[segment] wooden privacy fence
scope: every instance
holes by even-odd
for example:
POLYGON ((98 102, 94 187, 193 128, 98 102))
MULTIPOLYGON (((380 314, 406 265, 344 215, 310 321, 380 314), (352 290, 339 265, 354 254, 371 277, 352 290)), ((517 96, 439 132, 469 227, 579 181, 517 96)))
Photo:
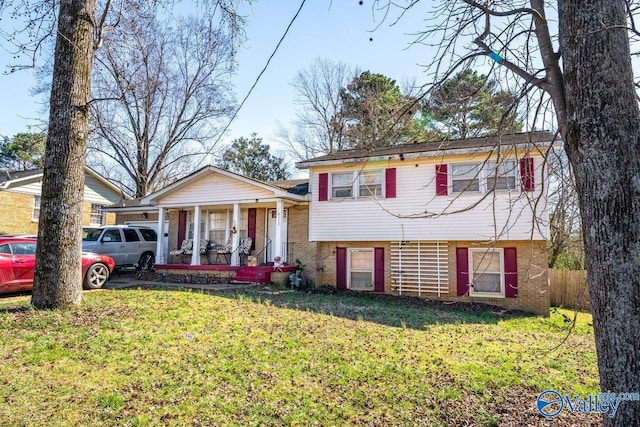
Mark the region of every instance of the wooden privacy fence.
POLYGON ((586 280, 587 275, 585 270, 567 270, 549 269, 548 273, 550 289, 550 304, 553 306, 561 306, 581 310, 590 310, 590 300, 586 280))

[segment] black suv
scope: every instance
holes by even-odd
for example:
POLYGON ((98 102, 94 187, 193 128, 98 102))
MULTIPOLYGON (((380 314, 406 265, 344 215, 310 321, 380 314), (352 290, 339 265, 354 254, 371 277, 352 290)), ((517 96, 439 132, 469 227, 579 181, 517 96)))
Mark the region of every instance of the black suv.
POLYGON ((116 225, 114 226, 88 227, 83 227, 83 238, 82 247, 84 252, 92 252, 107 255, 114 259, 117 268, 128 267, 134 267, 140 270, 144 270, 148 271, 152 269, 155 261, 155 254, 157 238, 156 232, 152 228, 133 226, 124 226, 116 225))

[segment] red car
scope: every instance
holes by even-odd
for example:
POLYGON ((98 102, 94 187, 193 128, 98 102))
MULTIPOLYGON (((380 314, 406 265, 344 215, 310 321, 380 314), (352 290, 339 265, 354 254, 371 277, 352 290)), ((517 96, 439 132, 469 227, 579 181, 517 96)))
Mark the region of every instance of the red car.
MULTIPOLYGON (((35 263, 36 239, 21 237, 0 237, 0 293, 30 290, 33 283, 35 263)), ((111 257, 92 253, 82 253, 82 263, 83 285, 84 289, 98 289, 104 285, 113 271, 115 263, 111 257)))

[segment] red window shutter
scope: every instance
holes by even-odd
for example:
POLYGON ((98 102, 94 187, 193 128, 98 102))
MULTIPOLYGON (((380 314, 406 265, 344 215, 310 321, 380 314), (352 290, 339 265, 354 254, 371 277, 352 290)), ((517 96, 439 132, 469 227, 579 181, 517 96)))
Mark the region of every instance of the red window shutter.
POLYGON ((385 292, 385 269, 384 271, 385 263, 385 259, 384 248, 374 248, 374 292, 385 292))
POLYGON ((448 194, 448 187, 447 164, 435 164, 436 172, 436 195, 440 196, 448 194))
POLYGON ((257 218, 257 208, 248 208, 248 220, 247 229, 248 237, 252 239, 251 250, 255 250, 256 236, 256 232, 257 226, 256 228, 257 218))
POLYGON ((320 173, 319 175, 318 188, 318 200, 321 201, 327 201, 328 199, 328 173, 320 173))
POLYGON ((347 249, 338 247, 336 250, 336 286, 338 290, 345 290, 347 281, 347 249))
POLYGON ((396 168, 387 168, 385 171, 385 198, 396 198, 396 168))
POLYGON ((534 191, 535 184, 534 179, 534 165, 533 158, 529 157, 524 158, 520 159, 520 167, 521 187, 522 191, 526 191, 529 192, 534 191))
POLYGON ((177 244, 177 248, 180 248, 182 243, 185 238, 186 234, 187 218, 187 212, 185 211, 179 211, 178 216, 178 229, 177 244))
POLYGON ((462 247, 458 247, 456 250, 456 266, 457 288, 457 295, 462 296, 467 295, 469 290, 469 259, 468 248, 462 247))
POLYGON ((515 247, 508 248, 504 248, 504 266, 505 276, 504 280, 505 286, 505 297, 510 298, 516 298, 518 295, 518 280, 517 257, 517 252, 515 247))

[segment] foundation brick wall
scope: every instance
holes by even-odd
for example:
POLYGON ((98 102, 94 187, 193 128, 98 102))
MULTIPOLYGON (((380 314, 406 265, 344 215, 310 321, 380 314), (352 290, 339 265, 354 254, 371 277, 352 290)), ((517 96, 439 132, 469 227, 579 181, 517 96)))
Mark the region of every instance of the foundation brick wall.
POLYGON ((449 298, 453 300, 477 302, 481 302, 508 308, 531 312, 548 316, 550 302, 548 282, 548 267, 546 241, 507 241, 505 242, 498 242, 494 245, 484 244, 477 242, 449 242, 449 298), (517 252, 518 282, 518 296, 514 298, 484 298, 464 296, 457 297, 456 256, 456 247, 479 248, 494 248, 515 247, 517 252))
POLYGON ((335 286, 336 280, 336 247, 355 248, 375 248, 380 247, 384 248, 385 254, 385 292, 391 292, 391 279, 390 256, 390 242, 378 241, 379 242, 370 241, 368 242, 318 242, 316 262, 317 266, 316 276, 318 277, 317 284, 324 285, 335 286))
MULTIPOLYGON (((548 283, 546 241, 510 241, 500 242, 493 246, 476 242, 448 242, 448 271, 449 293, 438 298, 435 294, 427 298, 451 301, 472 302, 478 302, 545 315, 549 315, 549 294, 548 283), (517 251, 518 275, 518 298, 486 298, 463 296, 457 297, 456 257, 456 250, 458 246, 472 248, 509 247, 515 247, 517 251)), ((316 266, 316 285, 324 285, 335 286, 336 276, 336 262, 335 251, 336 247, 357 248, 368 248, 383 247, 385 251, 385 292, 397 294, 391 287, 390 242, 318 242, 317 247, 316 266)), ((418 296, 417 293, 403 291, 402 295, 409 295, 418 296)))

